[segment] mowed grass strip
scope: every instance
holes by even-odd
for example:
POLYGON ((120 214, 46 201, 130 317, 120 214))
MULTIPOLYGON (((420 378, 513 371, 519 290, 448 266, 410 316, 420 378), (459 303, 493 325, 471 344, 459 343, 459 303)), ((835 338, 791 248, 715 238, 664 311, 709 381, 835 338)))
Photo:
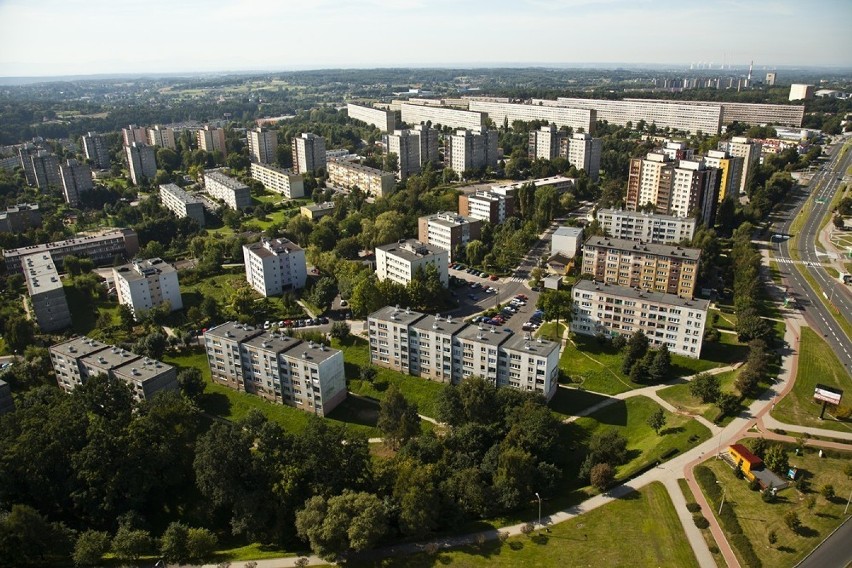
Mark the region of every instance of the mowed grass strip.
POLYGON ((536 532, 529 536, 510 537, 504 544, 496 540, 449 551, 442 551, 432 555, 423 553, 412 556, 392 558, 376 562, 351 562, 355 567, 418 568, 437 566, 479 567, 522 567, 580 566, 625 567, 664 566, 692 567, 698 565, 670 499, 663 485, 656 481, 638 491, 568 521, 552 526, 550 533, 536 532))

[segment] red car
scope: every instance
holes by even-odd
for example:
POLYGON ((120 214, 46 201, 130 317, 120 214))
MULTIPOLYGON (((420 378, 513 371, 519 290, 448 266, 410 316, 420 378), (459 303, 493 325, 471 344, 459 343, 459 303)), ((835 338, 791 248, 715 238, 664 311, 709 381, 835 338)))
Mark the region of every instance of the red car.
POLYGON ((496 275, 491 275, 489 279, 492 281, 498 281, 499 279, 500 278, 496 275))

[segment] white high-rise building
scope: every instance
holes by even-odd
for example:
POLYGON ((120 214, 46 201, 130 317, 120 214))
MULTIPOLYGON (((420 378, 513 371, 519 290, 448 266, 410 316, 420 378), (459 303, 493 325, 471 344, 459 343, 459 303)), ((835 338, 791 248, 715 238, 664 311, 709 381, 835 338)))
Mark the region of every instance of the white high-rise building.
POLYGON ((574 165, 576 168, 584 170, 591 180, 597 181, 599 177, 600 165, 602 150, 602 139, 598 138, 592 138, 588 133, 574 133, 567 142, 567 158, 570 164, 574 165))
POLYGON ((814 98, 814 85, 802 84, 791 84, 789 96, 789 101, 805 100, 814 98))
POLYGON ((374 126, 384 132, 393 132, 396 127, 396 122, 394 112, 349 103, 347 106, 347 111, 349 118, 361 121, 369 125, 374 126))
POLYGON ((156 175, 156 158, 154 148, 143 143, 133 142, 129 145, 126 145, 124 148, 131 179, 134 185, 140 185, 149 180, 153 180, 156 175))
POLYGON ((742 173, 740 180, 739 192, 744 194, 754 170, 759 164, 762 148, 762 144, 745 137, 732 137, 730 141, 723 141, 718 143, 718 150, 725 151, 733 157, 739 157, 743 158, 742 173))
POLYGON ((80 202, 80 196, 84 193, 93 189, 92 172, 88 164, 82 164, 73 159, 69 159, 65 164, 59 166, 60 175, 62 180, 63 193, 66 203, 76 207, 80 202))
POLYGON ((141 144, 148 144, 148 137, 147 130, 143 127, 131 124, 129 127, 122 129, 123 144, 126 146, 130 146, 134 143, 141 144))
POLYGON ((439 160, 438 146, 439 138, 439 134, 437 130, 422 124, 413 126, 413 130, 418 134, 420 143, 420 160, 421 166, 429 162, 434 163, 439 160))
POLYGON ((327 165, 325 143, 324 138, 311 133, 302 133, 299 137, 294 137, 291 145, 293 164, 293 171, 298 174, 313 172, 320 169, 325 169, 327 165))
POLYGON ((683 218, 667 215, 651 214, 642 212, 600 208, 597 212, 596 219, 608 236, 618 239, 624 239, 647 242, 657 244, 674 244, 686 240, 691 241, 694 235, 696 224, 696 218, 683 218))
POLYGON ((49 252, 34 253, 22 258, 23 273, 26 281, 29 298, 25 306, 37 324, 40 330, 44 332, 53 332, 70 326, 72 322, 70 311, 62 282, 55 264, 49 252))
POLYGON ((227 155, 225 136, 224 129, 212 127, 209 125, 205 125, 204 128, 196 132, 198 148, 212 154, 217 151, 221 152, 223 156, 227 155))
POLYGON ((306 260, 304 250, 296 244, 284 238, 276 239, 263 239, 259 242, 243 246, 243 250, 247 283, 265 297, 279 295, 286 290, 304 288, 307 276, 306 260))
POLYGON ((392 134, 388 134, 386 138, 386 144, 387 152, 396 154, 398 161, 398 171, 399 179, 406 179, 411 175, 421 172, 421 159, 420 152, 421 146, 419 132, 411 130, 395 130, 392 134))
POLYGON ((152 146, 176 150, 176 143, 173 129, 159 125, 155 125, 147 130, 148 137, 147 140, 148 144, 152 146))
POLYGON ((174 267, 158 258, 152 258, 143 260, 135 260, 131 263, 113 268, 113 278, 119 303, 129 307, 137 320, 145 312, 151 309, 168 303, 172 312, 183 308, 182 298, 180 292, 177 272, 174 267))
POLYGON ((459 130, 454 134, 446 137, 446 148, 445 163, 460 175, 464 172, 497 165, 498 151, 498 131, 481 128, 472 130, 459 130))
POLYGON ((271 131, 261 127, 257 127, 248 131, 247 134, 249 153, 251 161, 264 164, 274 164, 277 159, 278 140, 276 131, 271 131))
POLYGON ((433 245, 422 243, 413 239, 409 239, 401 242, 375 247, 376 265, 376 273, 379 280, 389 279, 406 286, 412 279, 418 268, 426 269, 426 265, 433 264, 436 269, 443 285, 448 287, 448 274, 449 252, 433 245))
POLYGON ((179 218, 188 217, 196 221, 201 228, 205 227, 205 223, 204 204, 202 200, 194 195, 188 193, 176 185, 171 183, 159 185, 160 192, 160 196, 163 206, 170 210, 179 218))
POLYGON ((558 129, 554 124, 547 126, 543 126, 538 130, 534 130, 529 132, 528 154, 531 159, 538 159, 551 160, 559 156, 561 145, 567 133, 558 129))

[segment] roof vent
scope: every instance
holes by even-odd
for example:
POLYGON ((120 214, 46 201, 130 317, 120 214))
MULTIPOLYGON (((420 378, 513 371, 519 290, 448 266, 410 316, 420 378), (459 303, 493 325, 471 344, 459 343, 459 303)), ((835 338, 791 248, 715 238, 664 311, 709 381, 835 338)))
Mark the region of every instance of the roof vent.
POLYGON ((528 341, 525 341, 524 345, 524 349, 527 350, 531 350, 530 345, 528 341))
POLYGON ((307 359, 308 358, 308 354, 307 351, 303 351, 302 353, 302 357, 303 359, 307 359))

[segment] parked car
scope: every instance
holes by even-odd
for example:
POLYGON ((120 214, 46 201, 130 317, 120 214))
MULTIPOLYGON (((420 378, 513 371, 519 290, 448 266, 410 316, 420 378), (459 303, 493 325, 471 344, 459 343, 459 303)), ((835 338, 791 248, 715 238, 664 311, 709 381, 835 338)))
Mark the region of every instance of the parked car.
POLYGON ((488 278, 492 281, 498 281, 499 279, 500 278, 496 275, 492 275, 488 278))

